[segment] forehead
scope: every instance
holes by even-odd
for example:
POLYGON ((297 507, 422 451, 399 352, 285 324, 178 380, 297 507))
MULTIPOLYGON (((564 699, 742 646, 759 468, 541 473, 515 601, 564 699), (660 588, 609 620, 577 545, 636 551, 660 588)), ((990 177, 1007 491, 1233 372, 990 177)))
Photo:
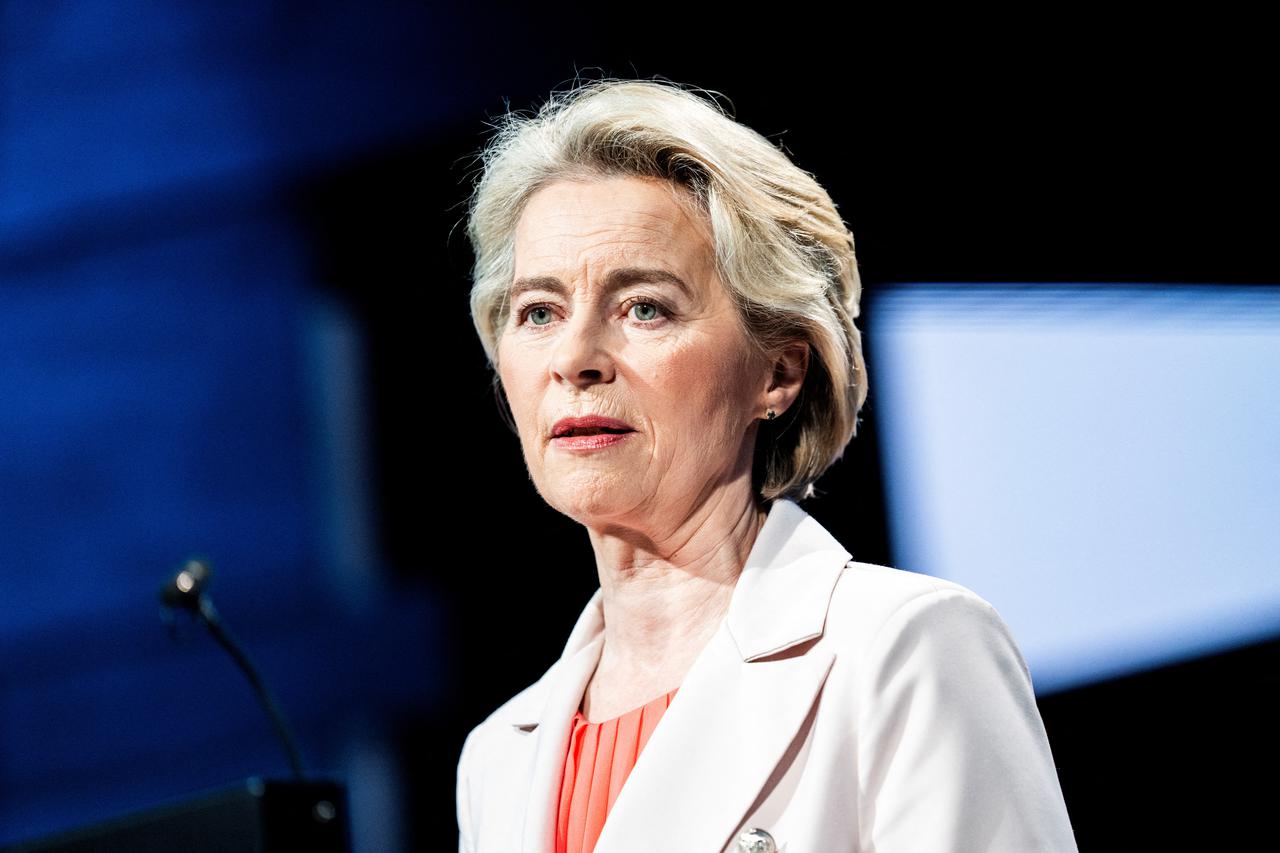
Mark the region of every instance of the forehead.
POLYGON ((657 261, 680 267, 688 272, 703 271, 712 259, 709 229, 690 201, 681 204, 676 194, 686 192, 663 180, 628 176, 585 180, 559 180, 540 189, 529 198, 515 229, 516 270, 524 275, 540 267, 573 268, 616 259, 657 261))

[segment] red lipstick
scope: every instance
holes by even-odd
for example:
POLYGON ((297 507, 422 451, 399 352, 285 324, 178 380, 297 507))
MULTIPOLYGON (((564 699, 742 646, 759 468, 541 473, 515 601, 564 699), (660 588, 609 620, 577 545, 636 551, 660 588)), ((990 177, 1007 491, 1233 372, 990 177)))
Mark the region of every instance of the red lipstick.
POLYGON ((556 447, 568 450, 594 450, 610 446, 625 440, 634 430, 630 425, 622 421, 597 415, 586 415, 578 417, 566 418, 557 421, 553 427, 550 441, 556 447))

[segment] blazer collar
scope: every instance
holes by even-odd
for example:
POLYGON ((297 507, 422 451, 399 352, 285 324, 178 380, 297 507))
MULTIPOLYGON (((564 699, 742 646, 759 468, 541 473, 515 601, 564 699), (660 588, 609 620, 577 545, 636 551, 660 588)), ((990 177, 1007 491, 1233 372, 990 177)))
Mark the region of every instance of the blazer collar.
MULTIPOLYGON (((835 659, 831 649, 801 648, 790 654, 778 654, 821 635, 834 586, 851 556, 825 529, 791 500, 776 499, 735 585, 725 620, 694 662, 614 804, 596 847, 598 853, 648 853, 654 815, 661 814, 671 838, 681 838, 684 849, 719 850, 727 843, 806 719, 835 659)), ((555 820, 571 722, 603 647, 602 594, 598 589, 580 616, 560 658, 544 677, 510 706, 508 720, 534 740, 530 763, 524 766, 528 797, 519 849, 524 853, 552 853, 555 840, 555 820)))
MULTIPOLYGON (((744 663, 772 655, 821 635, 834 585, 851 554, 821 524, 790 498, 777 498, 773 503, 732 593, 724 624, 744 663)), ((603 640, 604 620, 601 589, 596 590, 575 623, 559 660, 542 678, 535 689, 526 692, 508 709, 510 725, 528 730, 545 719, 547 687, 557 681, 581 679, 583 689, 598 662, 603 640)))

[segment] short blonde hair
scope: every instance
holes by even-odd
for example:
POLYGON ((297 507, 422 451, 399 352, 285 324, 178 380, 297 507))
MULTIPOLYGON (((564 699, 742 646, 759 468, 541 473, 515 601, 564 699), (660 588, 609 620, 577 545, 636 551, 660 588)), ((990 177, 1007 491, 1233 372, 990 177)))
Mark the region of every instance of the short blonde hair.
POLYGON ((733 119, 719 104, 690 89, 665 81, 604 79, 583 83, 551 95, 535 116, 508 112, 495 123, 496 132, 481 154, 482 168, 469 204, 468 232, 475 256, 470 304, 472 318, 497 381, 497 344, 509 315, 508 291, 514 275, 514 231, 525 204, 534 192, 555 180, 627 175, 662 178, 684 188, 711 225, 717 271, 737 306, 748 340, 770 361, 786 343, 801 339, 811 346, 808 368, 798 401, 778 421, 762 421, 757 440, 753 486, 764 501, 786 496, 799 501, 814 495, 814 482, 840 457, 855 432, 868 387, 860 333, 856 326, 861 289, 852 236, 827 192, 767 139, 733 119))

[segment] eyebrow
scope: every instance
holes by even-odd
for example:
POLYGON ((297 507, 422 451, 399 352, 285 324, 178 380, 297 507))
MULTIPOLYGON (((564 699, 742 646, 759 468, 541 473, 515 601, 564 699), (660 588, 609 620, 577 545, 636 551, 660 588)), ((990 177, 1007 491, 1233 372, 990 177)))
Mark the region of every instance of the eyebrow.
MULTIPOLYGON (((602 290, 605 295, 611 294, 617 290, 638 283, 664 283, 673 285, 683 291, 688 298, 695 299, 694 294, 689 285, 676 275, 666 270, 655 268, 623 267, 611 271, 604 279, 602 290)), ((567 297, 569 289, 564 283, 554 276, 518 277, 507 291, 507 299, 511 302, 526 292, 534 290, 545 290, 567 297)))

